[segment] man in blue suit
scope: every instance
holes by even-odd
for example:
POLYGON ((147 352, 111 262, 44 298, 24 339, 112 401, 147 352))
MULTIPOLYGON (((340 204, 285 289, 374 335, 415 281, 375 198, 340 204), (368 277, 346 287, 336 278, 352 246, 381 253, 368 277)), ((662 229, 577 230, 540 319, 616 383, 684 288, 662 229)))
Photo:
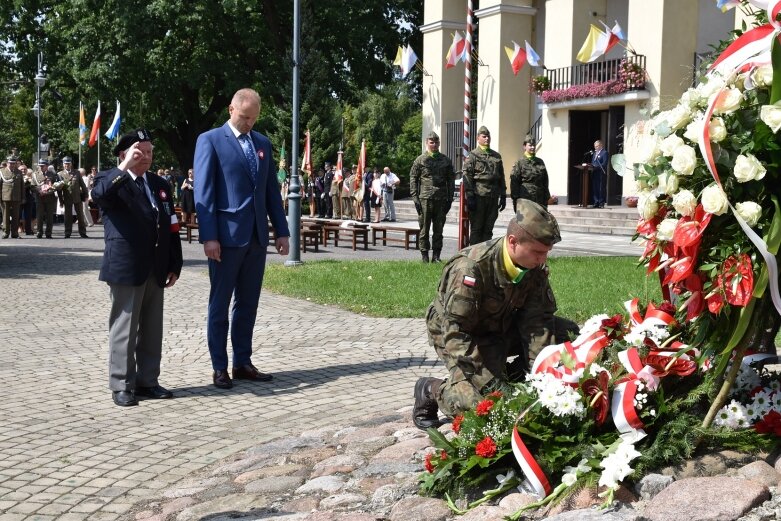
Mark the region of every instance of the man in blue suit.
POLYGON ((592 178, 591 182, 592 186, 592 200, 594 208, 604 208, 605 202, 605 181, 607 176, 608 158, 608 153, 604 149, 601 141, 597 140, 594 144, 594 151, 592 155, 592 160, 591 164, 593 168, 591 174, 592 178))
POLYGON ((173 205, 173 196, 170 185, 155 175, 145 175, 153 160, 151 138, 147 130, 139 129, 121 137, 113 152, 121 161, 117 167, 100 173, 95 177, 92 198, 103 212, 105 247, 99 279, 108 283, 110 289, 111 305, 109 316, 109 384, 115 404, 119 406, 137 405, 137 396, 158 399, 172 398, 172 393, 158 384, 162 347, 164 289, 173 286, 179 277, 183 263, 178 221, 173 205))
POLYGON ((233 355, 232 374, 234 379, 269 381, 274 377, 258 370, 252 363, 252 338, 264 272, 270 220, 275 232, 275 248, 280 255, 288 255, 289 233, 277 180, 270 140, 252 129, 260 113, 260 97, 253 89, 241 89, 234 94, 229 109, 230 119, 221 127, 201 134, 197 141, 194 160, 196 209, 199 225, 199 238, 208 261, 211 288, 209 298, 207 324, 207 340, 213 367, 213 383, 219 388, 227 389, 234 385, 228 372, 227 339, 229 326, 228 308, 232 297, 234 301, 230 327, 233 355))

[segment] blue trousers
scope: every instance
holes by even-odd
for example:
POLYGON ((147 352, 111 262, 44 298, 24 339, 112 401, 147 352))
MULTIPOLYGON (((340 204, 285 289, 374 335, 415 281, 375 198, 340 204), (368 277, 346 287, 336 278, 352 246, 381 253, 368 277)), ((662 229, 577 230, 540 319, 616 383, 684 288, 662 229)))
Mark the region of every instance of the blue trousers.
POLYGON ((243 247, 221 247, 221 263, 209 258, 208 265, 211 285, 207 316, 207 341, 214 370, 228 370, 227 341, 229 326, 228 310, 232 296, 233 304, 230 325, 231 343, 233 347, 233 368, 251 363, 252 347, 252 339, 265 267, 266 249, 262 247, 254 233, 250 244, 243 247))

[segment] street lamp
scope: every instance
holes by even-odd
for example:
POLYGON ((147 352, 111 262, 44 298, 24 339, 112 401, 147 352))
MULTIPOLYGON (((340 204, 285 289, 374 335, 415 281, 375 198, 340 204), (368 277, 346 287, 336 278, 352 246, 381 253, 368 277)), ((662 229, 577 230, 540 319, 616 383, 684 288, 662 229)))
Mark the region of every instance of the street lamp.
POLYGON ((43 88, 46 82, 46 78, 43 72, 43 58, 42 53, 39 53, 38 58, 38 70, 34 79, 36 86, 36 99, 35 104, 32 110, 36 116, 37 120, 37 145, 34 164, 38 164, 38 160, 40 159, 41 143, 41 99, 40 94, 41 88, 43 88))

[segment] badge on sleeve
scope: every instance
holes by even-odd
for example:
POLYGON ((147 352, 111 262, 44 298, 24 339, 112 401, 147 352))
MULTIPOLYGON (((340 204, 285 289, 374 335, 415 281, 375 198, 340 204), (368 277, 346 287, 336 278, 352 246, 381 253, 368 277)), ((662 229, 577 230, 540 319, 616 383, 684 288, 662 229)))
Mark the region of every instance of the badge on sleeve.
POLYGON ((473 277, 466 275, 465 275, 463 279, 463 284, 466 286, 470 287, 474 287, 476 283, 476 279, 473 277))

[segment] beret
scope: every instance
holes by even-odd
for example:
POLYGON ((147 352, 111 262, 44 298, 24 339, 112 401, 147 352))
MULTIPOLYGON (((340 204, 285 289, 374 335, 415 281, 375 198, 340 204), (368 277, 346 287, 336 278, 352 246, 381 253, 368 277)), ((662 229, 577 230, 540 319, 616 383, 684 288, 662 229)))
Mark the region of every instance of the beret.
POLYGON ((119 152, 126 150, 135 143, 140 142, 151 141, 151 134, 145 129, 137 129, 121 136, 116 146, 114 147, 113 152, 115 156, 119 156, 119 152))

